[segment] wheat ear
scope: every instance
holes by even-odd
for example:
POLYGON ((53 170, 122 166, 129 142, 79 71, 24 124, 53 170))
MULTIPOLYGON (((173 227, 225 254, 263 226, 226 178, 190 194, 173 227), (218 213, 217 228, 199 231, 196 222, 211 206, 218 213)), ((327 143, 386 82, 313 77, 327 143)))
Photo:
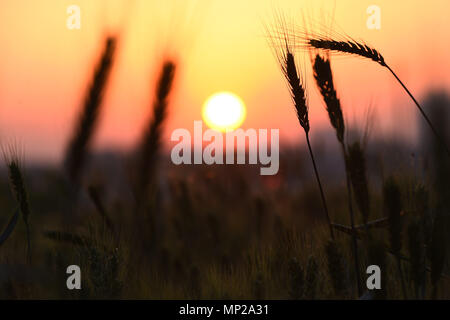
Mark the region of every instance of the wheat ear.
POLYGON ((322 39, 319 38, 315 39, 308 39, 307 44, 311 47, 318 49, 333 51, 360 56, 374 61, 378 63, 389 70, 414 102, 435 136, 436 138, 446 150, 450 157, 450 150, 444 140, 438 132, 428 116, 424 110, 406 86, 397 75, 390 66, 386 63, 384 58, 379 51, 363 43, 351 40, 345 41, 338 41, 330 39, 322 39))
POLYGON ((289 87, 299 123, 304 130, 308 147, 320 193, 322 202, 329 228, 331 238, 334 239, 334 233, 325 196, 316 163, 309 136, 310 126, 308 114, 308 107, 306 101, 306 95, 304 87, 299 75, 299 73, 295 61, 295 57, 290 48, 286 39, 286 47, 278 56, 281 67, 289 87))
POLYGON ((70 179, 73 183, 78 184, 80 180, 85 161, 92 138, 97 125, 102 101, 107 82, 112 66, 116 44, 116 38, 107 38, 105 47, 98 65, 97 65, 93 79, 88 92, 85 98, 84 104, 77 123, 72 137, 67 148, 65 158, 65 166, 70 179))
POLYGON ((161 145, 161 137, 164 124, 167 116, 169 100, 169 96, 173 85, 175 75, 176 67, 175 63, 171 61, 165 61, 162 66, 161 72, 157 84, 155 100, 153 104, 153 116, 144 132, 144 134, 137 151, 138 153, 138 171, 137 184, 138 202, 142 201, 146 195, 150 185, 155 166, 156 158, 159 152, 161 145))
POLYGON ((344 137, 345 131, 345 126, 341 104, 336 91, 334 84, 330 61, 328 58, 323 58, 317 54, 313 64, 313 71, 315 80, 321 94, 325 102, 330 121, 336 132, 336 135, 342 150, 345 162, 346 177, 348 197, 348 203, 350 219, 352 231, 352 241, 354 260, 354 265, 357 282, 358 294, 360 297, 362 293, 362 287, 359 269, 359 260, 358 247, 355 229, 355 223, 352 200, 352 189, 351 182, 350 165, 348 161, 348 156, 344 137))

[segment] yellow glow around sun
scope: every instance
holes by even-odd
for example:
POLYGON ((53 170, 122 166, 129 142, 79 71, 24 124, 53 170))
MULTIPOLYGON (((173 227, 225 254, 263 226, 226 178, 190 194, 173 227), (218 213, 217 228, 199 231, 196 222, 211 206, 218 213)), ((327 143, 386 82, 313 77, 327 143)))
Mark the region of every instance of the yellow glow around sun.
POLYGON ((221 92, 213 95, 207 99, 203 107, 203 111, 202 113, 203 119, 207 126, 214 130, 223 132, 237 130, 242 124, 246 117, 246 108, 244 103, 241 98, 234 94, 229 92, 221 92))

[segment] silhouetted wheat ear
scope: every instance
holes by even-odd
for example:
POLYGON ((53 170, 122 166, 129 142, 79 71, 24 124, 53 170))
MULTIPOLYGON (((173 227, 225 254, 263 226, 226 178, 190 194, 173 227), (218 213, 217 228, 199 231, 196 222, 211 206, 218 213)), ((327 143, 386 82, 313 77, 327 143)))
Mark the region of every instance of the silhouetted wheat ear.
POLYGON ((326 105, 326 108, 332 125, 336 131, 337 137, 340 143, 344 142, 345 125, 341 105, 335 89, 330 62, 329 58, 323 58, 317 53, 313 66, 314 76, 317 85, 326 105))
MULTIPOLYGON (((334 233, 325 196, 309 138, 310 125, 309 121, 307 99, 305 90, 305 86, 302 80, 301 74, 296 65, 295 56, 292 50, 293 46, 293 39, 289 36, 289 32, 286 28, 284 17, 278 17, 277 22, 283 31, 282 32, 283 38, 277 40, 281 40, 282 45, 280 46, 273 42, 275 55, 289 88, 296 112, 297 117, 301 127, 304 129, 308 148, 313 166, 321 197, 322 202, 330 233, 331 238, 334 239, 334 233)), ((268 31, 270 37, 274 39, 270 34, 268 31)))
POLYGON ((138 149, 138 169, 137 173, 138 177, 138 191, 142 197, 145 195, 147 191, 152 178, 151 176, 154 171, 155 164, 157 156, 161 147, 161 137, 164 123, 167 117, 168 101, 173 84, 176 70, 176 66, 174 62, 170 61, 163 62, 163 64, 160 76, 159 77, 156 90, 156 96, 153 105, 153 116, 144 132, 144 136, 138 149))
POLYGON ((345 131, 345 125, 340 100, 338 99, 334 84, 330 61, 328 58, 323 58, 317 53, 313 65, 314 78, 321 94, 325 102, 330 121, 332 125, 335 129, 337 138, 341 146, 346 163, 346 172, 348 195, 349 210, 352 232, 352 240, 354 259, 355 271, 358 289, 358 295, 361 296, 362 290, 361 279, 359 269, 359 259, 356 235, 354 231, 354 218, 352 200, 352 196, 349 165, 347 157, 347 153, 345 147, 344 135, 345 131))
POLYGON ((384 58, 379 51, 365 44, 354 41, 338 41, 331 39, 319 39, 307 39, 307 44, 312 47, 318 49, 327 50, 350 54, 370 59, 378 63, 389 70, 413 101, 432 131, 436 138, 446 150, 450 157, 450 150, 445 141, 441 136, 421 106, 406 86, 397 75, 390 66, 386 63, 384 58))
POLYGON ((309 39, 309 45, 317 49, 329 50, 334 51, 356 55, 370 59, 382 65, 383 66, 387 66, 385 62, 384 58, 377 50, 366 45, 365 44, 351 41, 339 41, 328 39, 309 39))
POLYGON ((356 142, 348 147, 348 161, 350 176, 354 191, 355 195, 355 199, 359 209, 363 217, 364 224, 366 225, 369 219, 370 209, 369 196, 369 192, 367 178, 366 160, 364 152, 359 142, 356 142))
POLYGON ((8 170, 11 189, 14 195, 19 206, 26 229, 27 239, 27 260, 29 264, 31 261, 31 244, 29 223, 30 209, 27 192, 21 167, 18 151, 15 146, 10 146, 9 150, 3 150, 6 163, 8 170))
POLYGON ((72 182, 79 184, 84 164, 93 135, 97 125, 103 96, 112 66, 113 62, 116 45, 116 39, 110 36, 106 41, 104 49, 100 60, 95 70, 94 76, 88 92, 84 100, 84 104, 74 130, 73 136, 70 141, 67 148, 65 158, 65 164, 68 175, 72 182))
POLYGON ((286 47, 285 63, 282 67, 284 73, 287 81, 289 85, 291 94, 293 100, 297 115, 299 121, 304 130, 308 133, 310 129, 308 114, 308 109, 306 101, 306 96, 305 91, 300 79, 295 62, 295 58, 291 51, 286 47))

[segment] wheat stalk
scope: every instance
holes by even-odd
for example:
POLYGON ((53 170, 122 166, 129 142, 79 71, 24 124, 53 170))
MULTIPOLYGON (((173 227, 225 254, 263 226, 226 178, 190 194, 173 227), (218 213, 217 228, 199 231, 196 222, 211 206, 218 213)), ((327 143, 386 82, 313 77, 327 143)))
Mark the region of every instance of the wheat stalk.
POLYGON ((414 102, 435 136, 446 150, 450 157, 450 150, 445 142, 434 126, 424 110, 406 86, 397 75, 390 66, 386 63, 384 58, 380 52, 364 43, 355 41, 352 38, 345 41, 340 41, 324 38, 316 38, 315 37, 306 39, 307 45, 313 48, 318 49, 332 51, 354 55, 369 59, 378 63, 389 70, 414 102))
POLYGON ((366 44, 354 41, 339 41, 328 39, 309 39, 308 44, 313 48, 340 52, 349 54, 358 55, 362 57, 370 59, 386 67, 387 66, 385 62, 384 57, 375 49, 370 47, 366 44))
POLYGON ((306 101, 306 95, 305 90, 295 63, 295 57, 289 47, 288 43, 286 41, 286 48, 281 54, 284 58, 281 59, 282 62, 281 67, 290 89, 291 95, 295 108, 298 120, 305 133, 306 141, 312 162, 322 201, 323 206, 330 231, 331 238, 334 239, 334 232, 331 223, 328 207, 314 156, 309 137, 310 126, 308 114, 308 107, 306 101))
POLYGON ((311 146, 309 134, 310 130, 310 124, 309 120, 307 98, 305 90, 305 84, 296 65, 295 57, 293 49, 295 46, 295 37, 289 36, 293 33, 286 28, 287 24, 282 14, 275 16, 275 25, 272 27, 265 26, 266 32, 275 57, 277 60, 288 86, 300 126, 304 129, 307 144, 319 190, 326 218, 329 228, 330 235, 333 240, 335 239, 334 233, 324 192, 318 171, 313 151, 311 146), (282 30, 281 37, 274 37, 280 27, 282 30), (276 43, 275 39, 281 42, 276 43))
POLYGON ((352 241, 354 260, 354 265, 357 282, 358 294, 360 297, 362 293, 362 287, 359 269, 359 261, 358 246, 355 229, 355 221, 352 200, 352 195, 351 176, 349 159, 344 138, 345 130, 345 124, 341 104, 336 91, 334 84, 330 61, 327 57, 323 58, 317 53, 313 65, 313 70, 315 81, 324 100, 329 117, 331 123, 336 132, 336 135, 341 147, 343 154, 345 163, 346 177, 348 196, 348 204, 352 233, 352 241))

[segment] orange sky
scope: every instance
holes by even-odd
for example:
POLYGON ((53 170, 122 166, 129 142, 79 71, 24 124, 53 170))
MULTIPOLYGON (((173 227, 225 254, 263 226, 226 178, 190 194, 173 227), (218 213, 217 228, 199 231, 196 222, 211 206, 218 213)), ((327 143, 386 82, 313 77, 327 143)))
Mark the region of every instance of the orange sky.
MULTIPOLYGON (((202 104, 212 94, 219 91, 231 91, 243 98, 248 109, 243 128, 279 128, 282 139, 293 141, 303 138, 294 114, 288 93, 264 35, 263 22, 271 19, 274 9, 280 9, 293 17, 302 17, 302 8, 314 13, 315 19, 320 19, 320 11, 336 6, 335 19, 340 28, 354 37, 363 39, 381 51, 389 63, 419 99, 432 87, 450 88, 450 63, 447 55, 450 50, 448 15, 450 7, 448 0, 410 1, 370 0, 307 1, 293 0, 133 0, 1 0, 0 6, 0 141, 14 139, 21 142, 29 159, 56 161, 60 159, 78 110, 106 31, 123 29, 116 66, 107 93, 100 126, 95 138, 95 147, 130 147, 139 135, 148 116, 154 73, 167 50, 180 57, 181 68, 170 113, 167 135, 175 128, 192 128, 194 120, 200 120, 202 104), (66 8, 73 4, 80 5, 82 12, 82 30, 67 30, 66 25, 66 8), (373 4, 380 5, 382 12, 382 30, 368 30, 366 8, 373 4)), ((414 131, 415 107, 390 74, 372 62, 346 57, 337 57, 333 60, 336 81, 348 121, 352 123, 361 118, 370 102, 375 106, 379 128, 407 135, 414 131)), ((309 76, 311 124, 313 134, 328 126, 324 107, 309 76)))

